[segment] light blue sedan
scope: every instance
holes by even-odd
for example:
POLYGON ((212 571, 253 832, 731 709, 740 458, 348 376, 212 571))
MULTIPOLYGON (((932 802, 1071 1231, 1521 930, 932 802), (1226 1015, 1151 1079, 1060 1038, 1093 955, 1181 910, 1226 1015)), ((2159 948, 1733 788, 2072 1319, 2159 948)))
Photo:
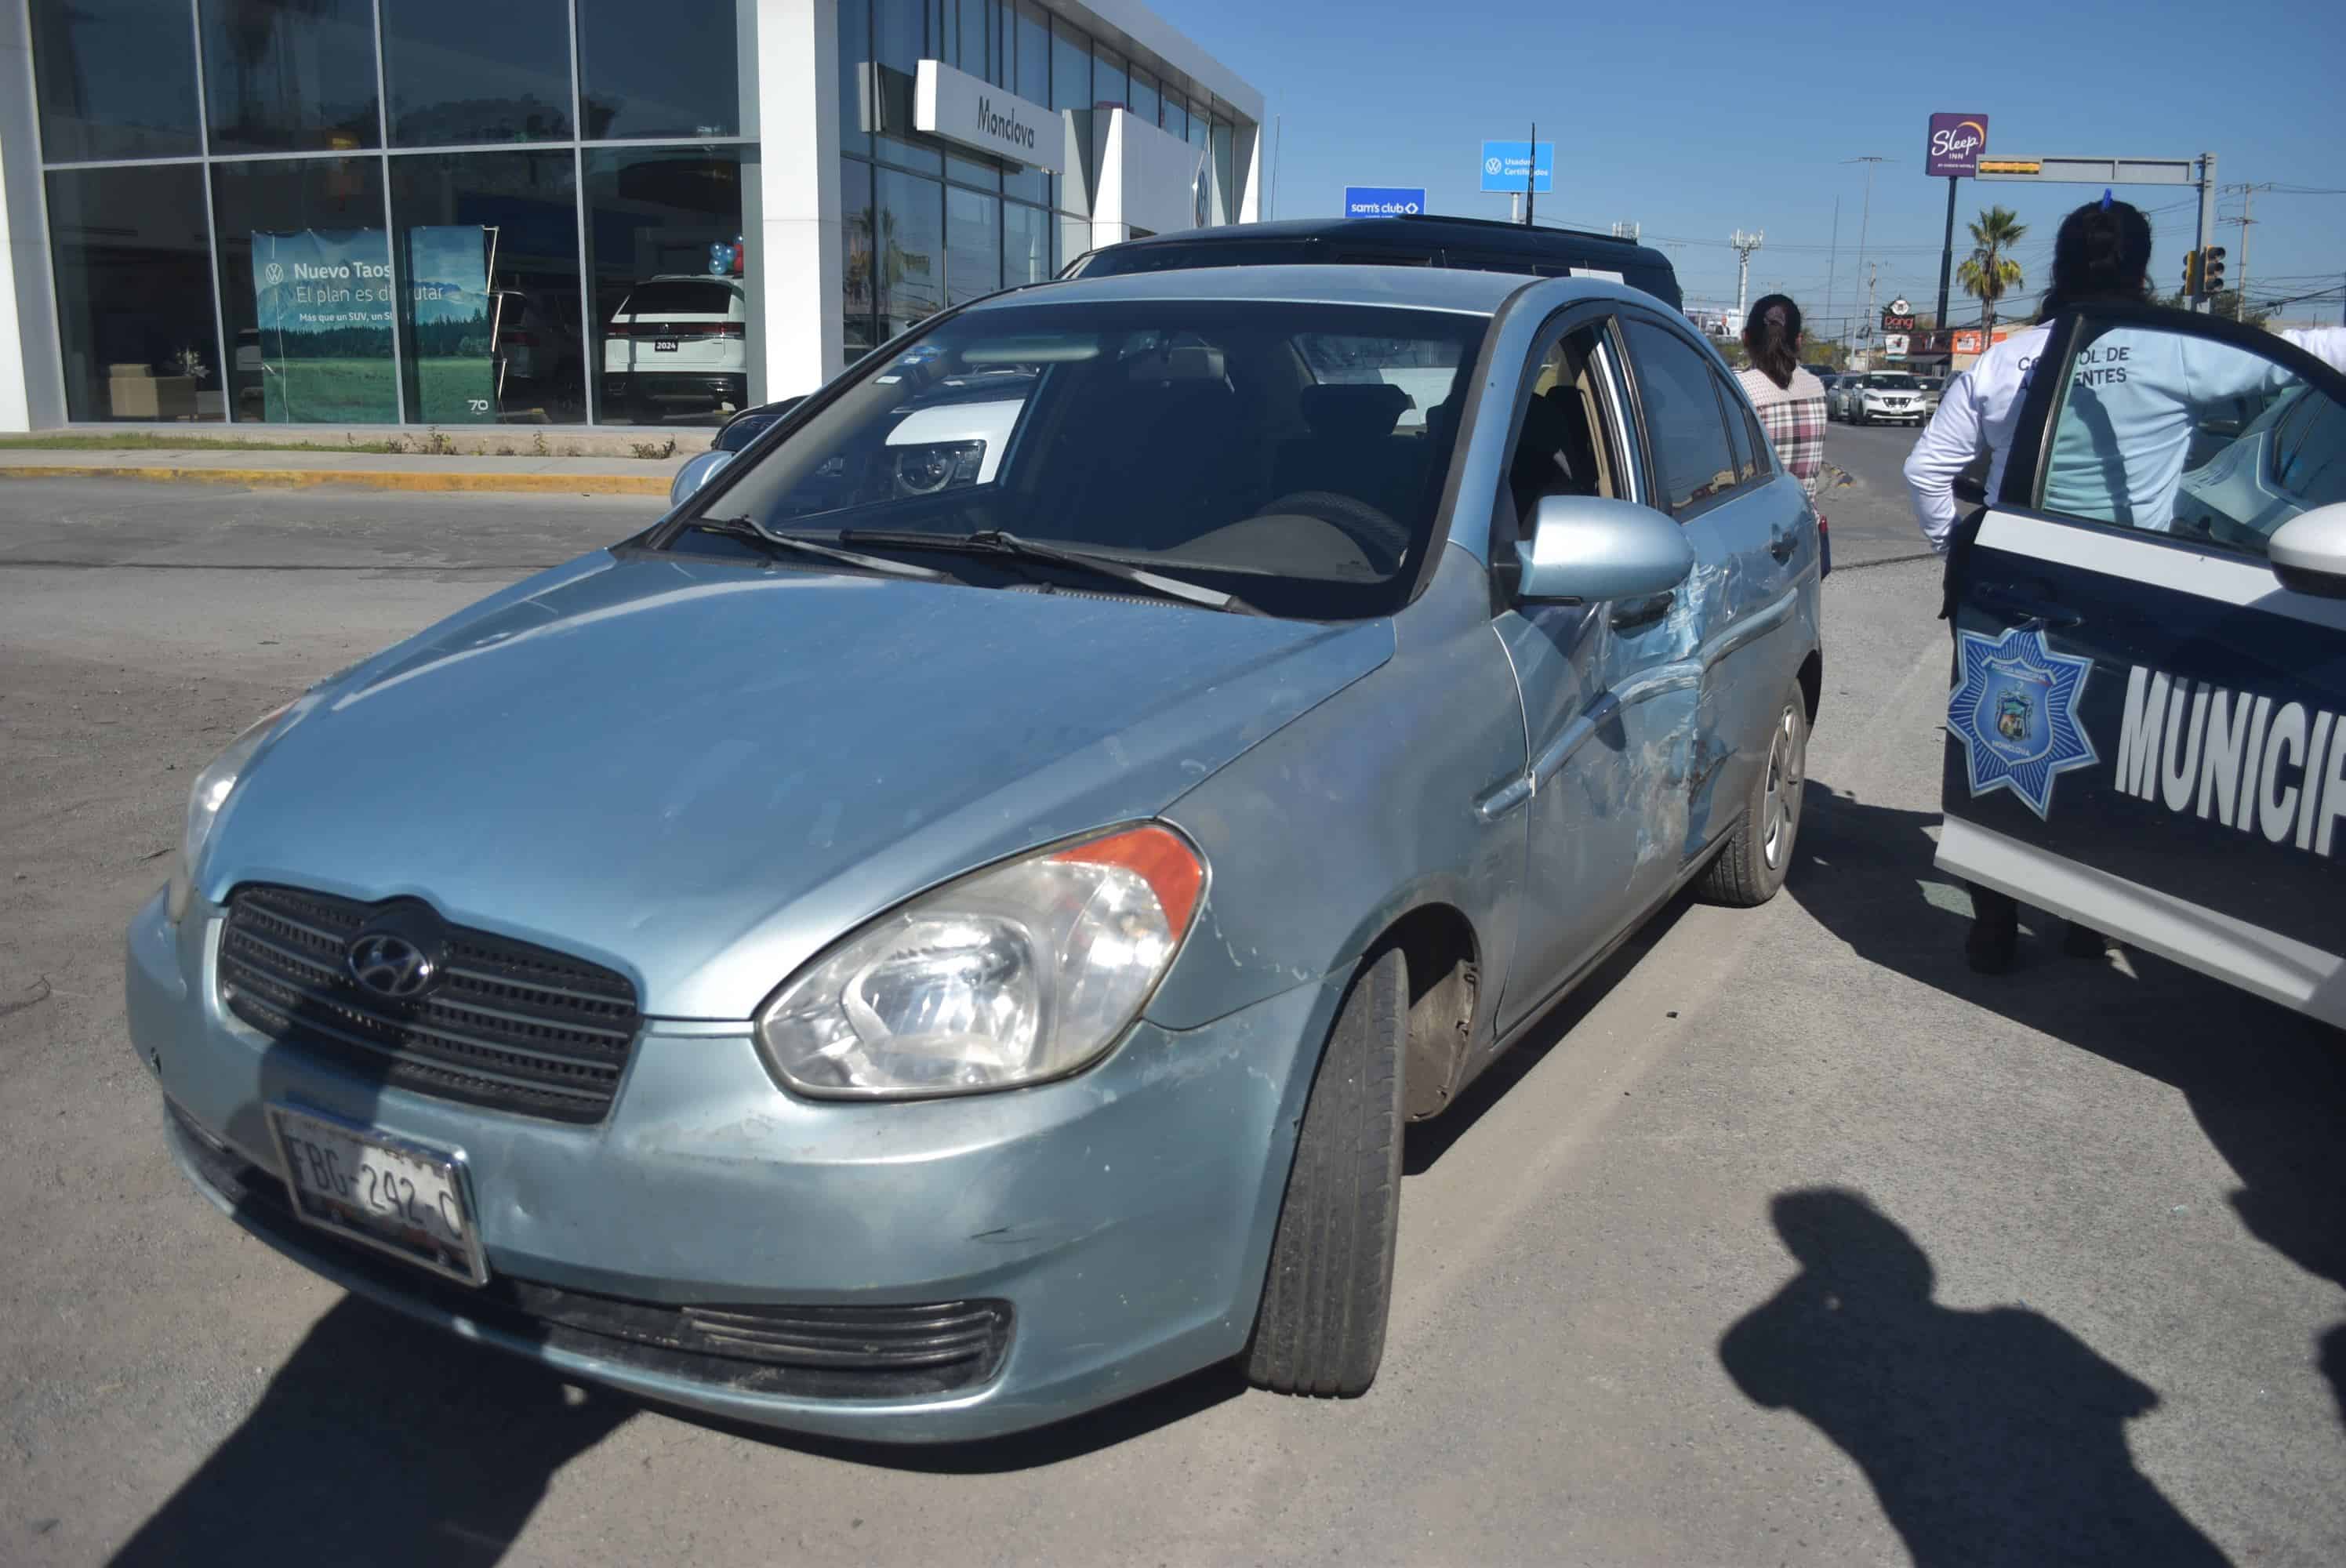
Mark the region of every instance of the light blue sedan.
POLYGON ((200 1193, 268 1243, 347 1288, 573 1375, 727 1417, 882 1441, 964 1440, 1050 1422, 1234 1357, 1267 1389, 1350 1395, 1369 1386, 1383 1351, 1405 1121, 1431 1116, 1689 881, 1732 904, 1768 900, 1790 863, 1821 673, 1819 524, 1718 356, 1648 297, 1600 282, 1433 270, 1263 268, 1141 274, 1020 289, 941 316, 807 400, 648 532, 515 585, 323 683, 250 729, 196 781, 178 869, 128 931, 129 1030, 161 1089, 169 1146, 200 1193))

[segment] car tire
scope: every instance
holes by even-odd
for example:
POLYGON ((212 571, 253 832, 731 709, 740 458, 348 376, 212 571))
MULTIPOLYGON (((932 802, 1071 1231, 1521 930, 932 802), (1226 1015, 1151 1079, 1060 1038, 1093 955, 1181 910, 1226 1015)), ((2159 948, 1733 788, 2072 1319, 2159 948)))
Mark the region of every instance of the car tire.
POLYGON ((1703 872, 1698 886, 1699 894, 1709 901, 1737 907, 1755 907, 1770 900, 1781 887, 1792 859, 1802 812, 1808 723, 1805 698, 1797 685, 1784 697, 1771 728, 1768 757, 1754 779, 1740 817, 1719 852, 1703 872))
POLYGON ((1349 1397, 1366 1391, 1379 1369, 1384 1343, 1396 1239, 1402 1145, 1402 1059, 1409 1006, 1405 958, 1398 950, 1384 952, 1358 973, 1330 1032, 1302 1118, 1252 1337, 1245 1355, 1246 1376, 1255 1386, 1284 1393, 1349 1397))

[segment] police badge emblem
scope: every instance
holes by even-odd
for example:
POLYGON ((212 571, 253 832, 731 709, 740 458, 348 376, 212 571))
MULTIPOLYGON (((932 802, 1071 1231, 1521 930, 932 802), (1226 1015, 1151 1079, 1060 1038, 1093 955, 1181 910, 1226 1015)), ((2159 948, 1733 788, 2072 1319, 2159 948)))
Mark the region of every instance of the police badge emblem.
POLYGON ((2096 764, 2099 759, 2078 718, 2076 708, 2091 668, 2090 658, 2052 653, 2039 628, 2013 628, 1996 638, 1964 631, 1958 637, 1959 677, 1949 700, 1947 727, 1967 748, 1969 789, 1974 798, 2003 788, 2020 799, 2042 820, 2048 814, 2055 778, 2061 773, 2096 764))

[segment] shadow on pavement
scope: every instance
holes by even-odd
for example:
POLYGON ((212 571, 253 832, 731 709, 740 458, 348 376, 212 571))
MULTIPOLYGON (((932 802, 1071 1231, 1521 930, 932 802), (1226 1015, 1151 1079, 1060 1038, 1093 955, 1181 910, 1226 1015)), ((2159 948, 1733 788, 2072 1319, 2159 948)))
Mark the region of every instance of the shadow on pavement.
POLYGON ((1719 1359, 1746 1396, 1763 1407, 1792 1409, 1844 1450, 1863 1471, 1919 1568, 1984 1568, 2087 1562, 2180 1565, 2225 1563, 2226 1557, 2134 1467, 2124 1424, 2157 1408, 2158 1395, 2045 1316, 2018 1306, 1960 1311, 1933 1303, 1931 1259, 1903 1229, 1851 1191, 1818 1189, 1780 1194, 1770 1206, 1773 1224, 1802 1270, 1768 1302, 1734 1325, 1720 1341, 1719 1359))
MULTIPOLYGON (((2229 1199, 2249 1232, 2305 1270, 2346 1287, 2346 1051, 2329 1027, 2196 972, 2142 953, 2129 953, 2134 979, 2113 965, 2061 957, 2061 921, 2023 906, 2025 937, 2016 972, 1994 977, 1972 974, 1960 956, 1969 908, 1958 887, 1932 865, 1938 814, 1892 809, 1839 797, 1811 779, 1798 860, 1785 891, 1859 955, 2176 1088, 2242 1184, 2229 1199)), ((2310 1357, 2327 1378, 2346 1425, 2346 1322, 2323 1334, 2310 1357)))
POLYGON ((605 1438, 637 1408, 617 1395, 573 1389, 530 1364, 447 1335, 354 1298, 346 1298, 323 1316, 274 1376, 255 1409, 118 1553, 115 1568, 159 1568, 193 1563, 487 1565, 498 1562, 544 1496, 556 1470, 605 1438))

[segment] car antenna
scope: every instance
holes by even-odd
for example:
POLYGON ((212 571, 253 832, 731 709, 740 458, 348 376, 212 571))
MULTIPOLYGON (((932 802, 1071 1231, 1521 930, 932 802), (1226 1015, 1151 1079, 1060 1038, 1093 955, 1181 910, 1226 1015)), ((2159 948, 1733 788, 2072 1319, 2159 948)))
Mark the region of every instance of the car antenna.
POLYGON ((1526 186, 1525 213, 1525 227, 1533 227, 1536 181, 1536 120, 1531 121, 1531 140, 1528 145, 1526 165, 1526 186))

